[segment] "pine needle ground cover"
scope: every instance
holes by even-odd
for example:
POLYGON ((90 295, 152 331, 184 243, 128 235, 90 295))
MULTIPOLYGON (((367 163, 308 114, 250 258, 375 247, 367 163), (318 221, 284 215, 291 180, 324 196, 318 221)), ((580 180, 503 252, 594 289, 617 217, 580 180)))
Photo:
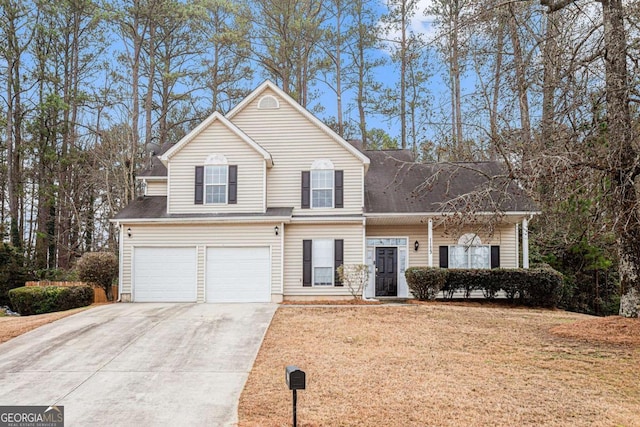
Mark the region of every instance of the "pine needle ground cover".
POLYGON ((294 363, 307 373, 307 389, 298 392, 298 426, 574 426, 640 426, 640 319, 598 318, 560 311, 517 309, 490 306, 431 303, 402 306, 308 307, 283 306, 277 311, 244 389, 239 406, 239 426, 291 426, 291 392, 286 388, 284 367, 294 363))

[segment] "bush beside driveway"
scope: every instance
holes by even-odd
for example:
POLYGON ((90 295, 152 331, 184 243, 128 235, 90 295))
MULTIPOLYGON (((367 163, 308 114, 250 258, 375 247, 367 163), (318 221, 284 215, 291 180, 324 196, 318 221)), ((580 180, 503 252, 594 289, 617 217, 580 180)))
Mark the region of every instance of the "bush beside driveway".
POLYGON ((640 341, 629 340, 618 343, 573 336, 567 331, 600 319, 568 312, 433 303, 405 306, 317 307, 282 306, 273 319, 242 395, 239 408, 240 426, 285 426, 291 423, 291 394, 284 383, 284 366, 296 363, 307 375, 307 389, 298 393, 298 423, 304 426, 515 426, 610 426, 615 425, 640 426, 640 390, 637 382, 640 377, 640 341))

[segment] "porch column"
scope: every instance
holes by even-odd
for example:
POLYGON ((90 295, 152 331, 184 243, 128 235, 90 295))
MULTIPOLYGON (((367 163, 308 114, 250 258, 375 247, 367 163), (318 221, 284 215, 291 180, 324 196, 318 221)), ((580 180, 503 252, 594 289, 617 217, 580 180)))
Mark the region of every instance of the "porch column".
POLYGON ((428 253, 428 265, 429 267, 433 267, 433 222, 431 218, 428 221, 428 245, 427 249, 428 253))
POLYGON ((528 234, 528 221, 525 217, 522 222, 522 241, 523 263, 523 268, 528 270, 529 266, 529 257, 528 234))
POLYGON ((516 256, 515 260, 516 264, 514 267, 519 268, 520 265, 519 260, 520 256, 519 247, 519 224, 515 223, 515 248, 516 256))

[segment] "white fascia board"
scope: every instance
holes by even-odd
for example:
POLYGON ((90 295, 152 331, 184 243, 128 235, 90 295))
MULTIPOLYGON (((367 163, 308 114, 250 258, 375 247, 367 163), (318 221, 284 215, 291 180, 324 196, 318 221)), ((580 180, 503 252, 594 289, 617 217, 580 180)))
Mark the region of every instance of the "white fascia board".
POLYGON ((167 176, 136 176, 135 179, 137 180, 156 181, 165 181, 167 180, 167 176))
POLYGON ((248 217, 195 218, 156 218, 134 219, 110 219, 109 221, 113 223, 128 224, 212 224, 212 225, 224 223, 224 224, 237 223, 283 223, 288 224, 291 220, 289 216, 283 217, 279 216, 267 217, 261 217, 259 218, 247 216, 248 217))
POLYGON ((327 216, 299 216, 291 218, 291 223, 348 223, 352 223, 361 224, 363 220, 363 216, 353 217, 327 216))
POLYGON ((370 162, 369 158, 345 140, 292 98, 285 92, 269 80, 266 80, 234 108, 226 114, 226 118, 230 120, 239 112, 241 111, 261 94, 265 89, 269 88, 285 100, 295 109, 339 144, 362 162, 366 170, 368 170, 370 162))
MULTIPOLYGON (((404 217, 444 217, 454 215, 457 213, 435 212, 424 212, 420 213, 365 213, 364 216, 371 218, 383 218, 387 217, 391 218, 404 217)), ((501 215, 512 216, 529 216, 542 214, 542 211, 510 211, 501 213, 501 215)), ((478 212, 473 214, 479 216, 489 216, 496 215, 496 212, 478 212)))

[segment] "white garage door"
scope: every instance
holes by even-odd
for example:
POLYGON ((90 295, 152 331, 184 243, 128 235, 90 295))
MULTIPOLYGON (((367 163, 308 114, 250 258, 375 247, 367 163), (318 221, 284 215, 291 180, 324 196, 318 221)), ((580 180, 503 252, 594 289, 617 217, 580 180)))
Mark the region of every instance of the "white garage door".
POLYGON ((134 295, 134 301, 139 302, 196 302, 196 247, 142 247, 134 249, 134 279, 133 283, 134 295))
POLYGON ((208 248, 207 253, 206 276, 206 302, 270 302, 271 298, 270 283, 270 251, 268 247, 246 247, 226 248, 208 248))

